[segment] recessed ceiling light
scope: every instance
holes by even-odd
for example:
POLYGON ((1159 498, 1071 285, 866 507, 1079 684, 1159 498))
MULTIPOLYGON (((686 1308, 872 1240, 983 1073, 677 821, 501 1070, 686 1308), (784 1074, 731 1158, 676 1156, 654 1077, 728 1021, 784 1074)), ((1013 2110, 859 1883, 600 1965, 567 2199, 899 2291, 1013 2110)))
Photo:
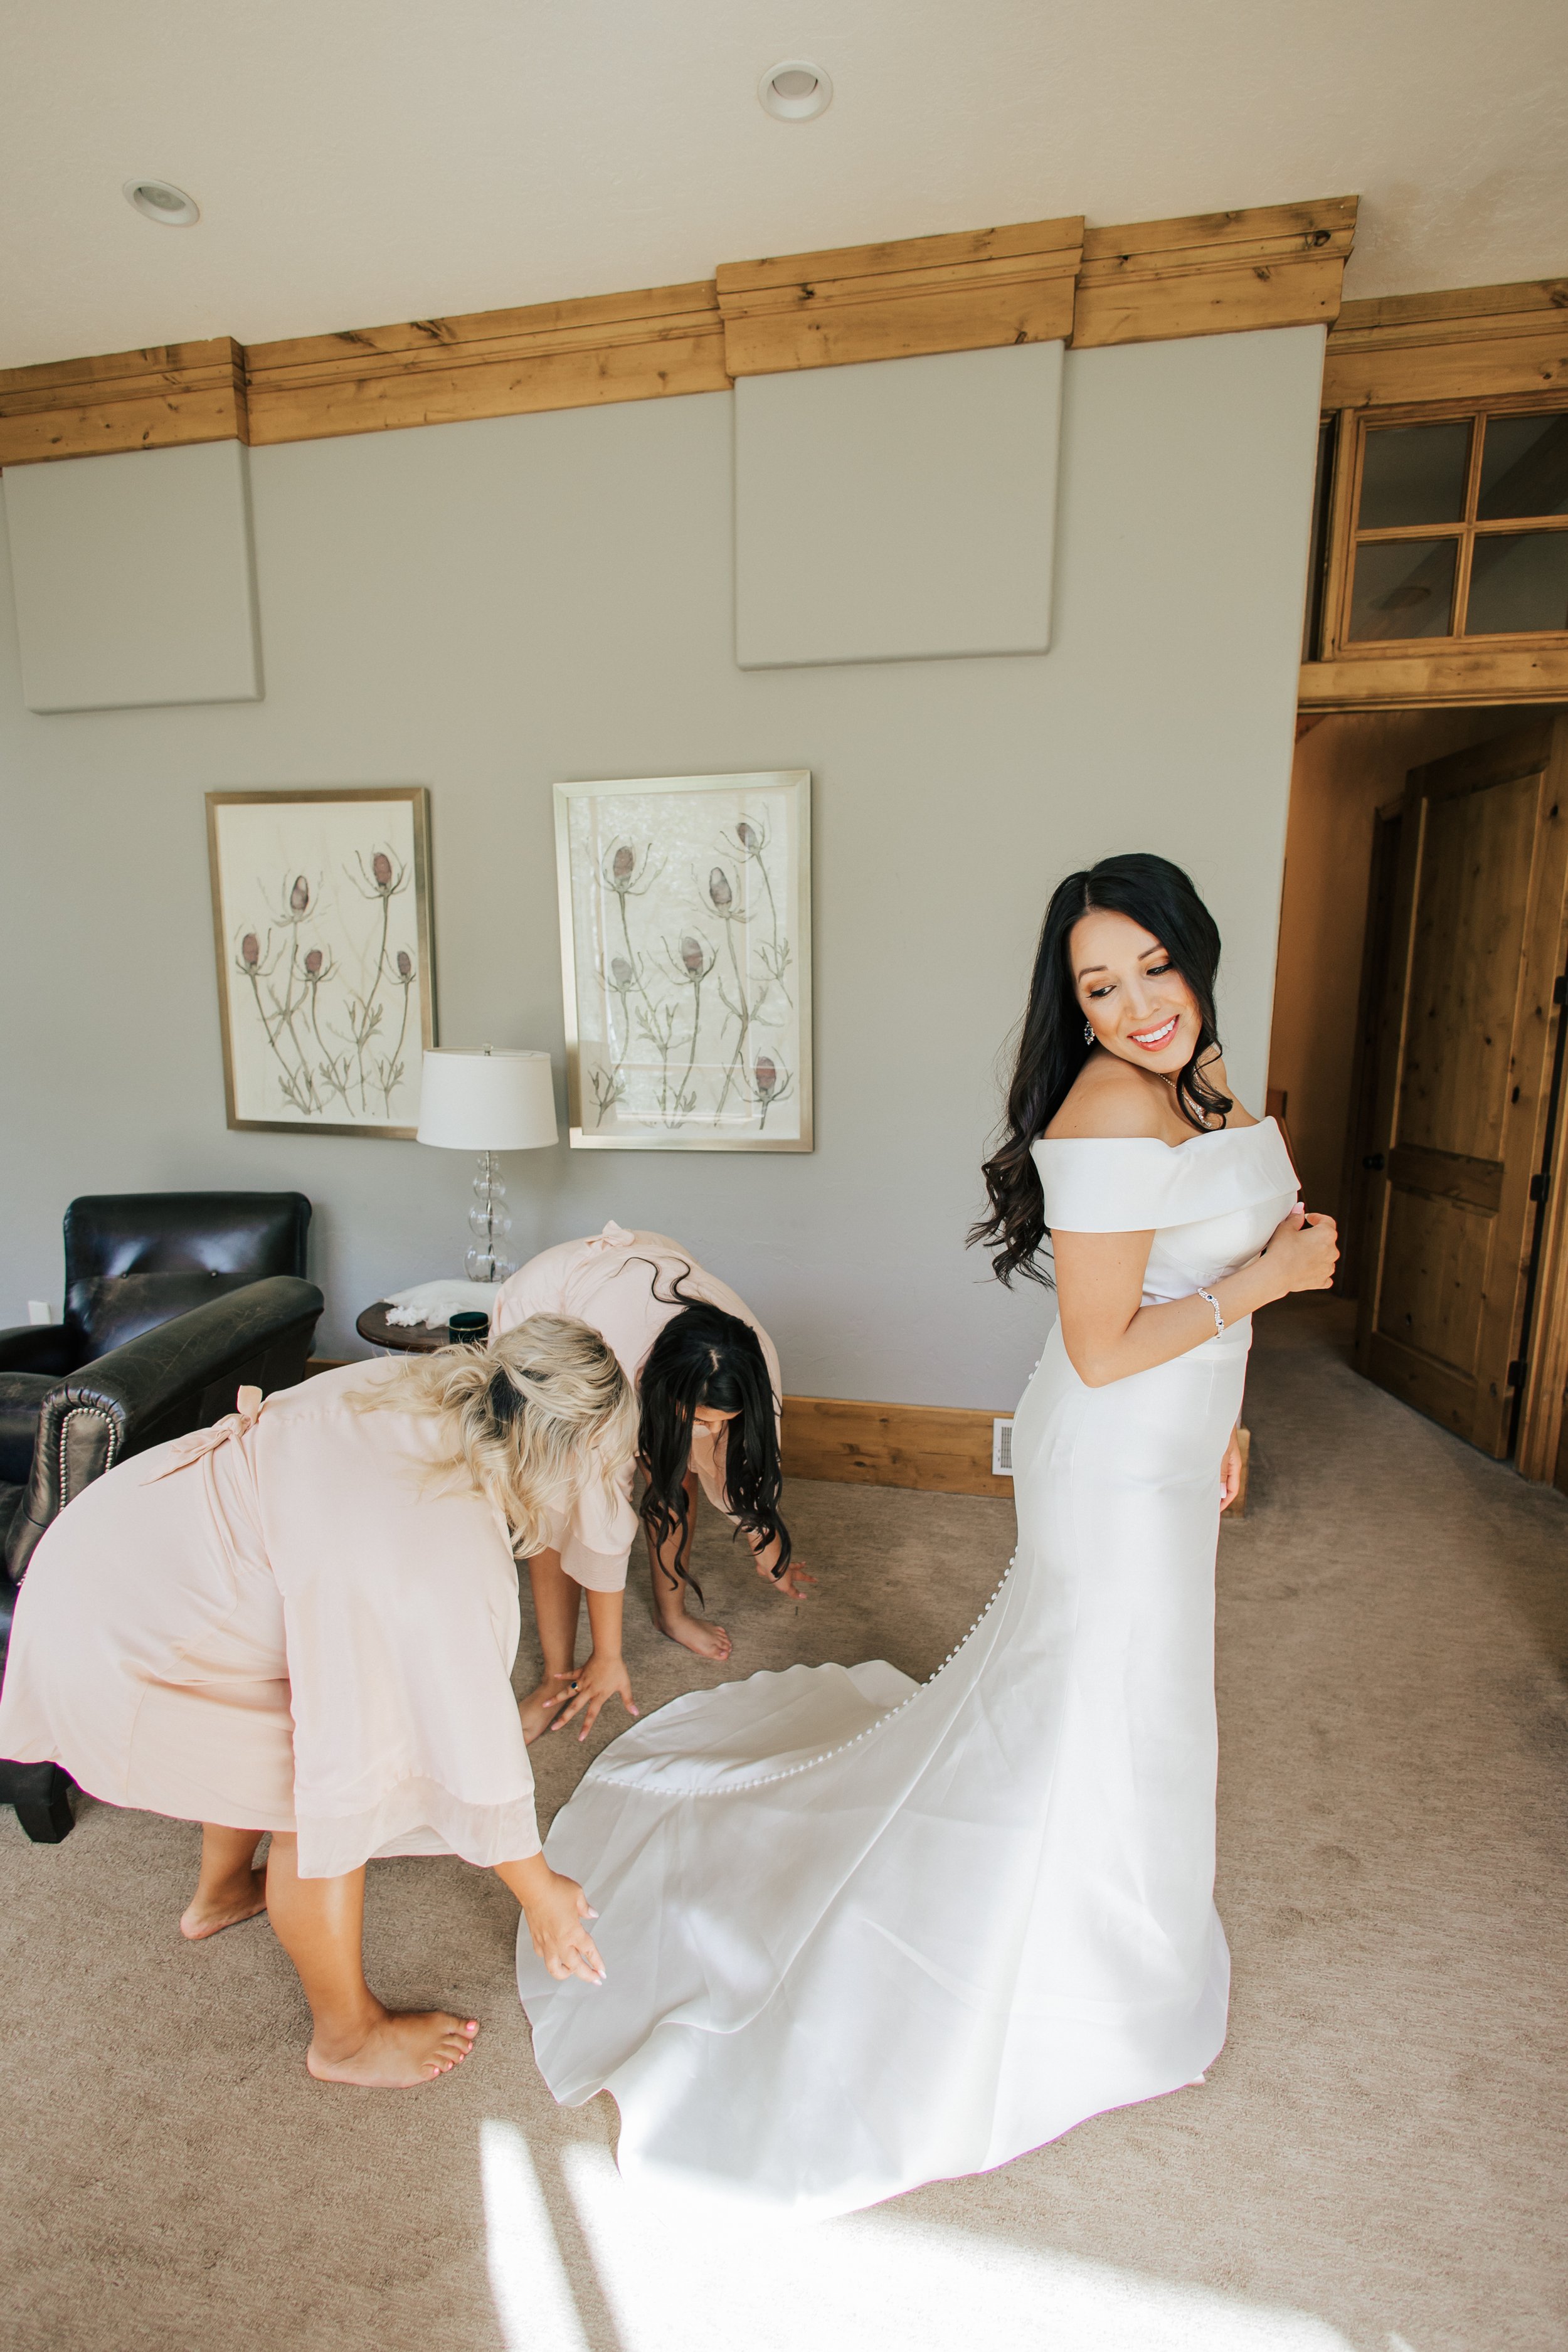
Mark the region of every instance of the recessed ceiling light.
POLYGON ((758 87, 759 100, 765 110, 780 121, 805 121, 825 112, 833 97, 833 85, 826 72, 810 62, 789 58, 774 66, 763 76, 758 87))
POLYGON ((132 179, 123 184, 123 193, 129 203, 147 218, 164 226, 190 226, 200 219, 199 206, 189 194, 172 184, 158 179, 132 179))

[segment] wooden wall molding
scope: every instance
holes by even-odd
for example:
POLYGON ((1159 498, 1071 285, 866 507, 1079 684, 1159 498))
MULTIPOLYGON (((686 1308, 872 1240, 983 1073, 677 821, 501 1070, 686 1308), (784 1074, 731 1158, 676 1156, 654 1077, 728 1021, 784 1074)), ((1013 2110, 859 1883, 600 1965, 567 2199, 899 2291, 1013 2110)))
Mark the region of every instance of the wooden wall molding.
POLYGON ((782 1458, 785 1476, 904 1487, 928 1491, 1013 1498, 1013 1481, 991 1475, 993 1414, 969 1410, 911 1406, 848 1400, 785 1396, 782 1422, 782 1458))
POLYGON ((1462 708, 1516 703, 1558 703, 1568 701, 1568 646, 1512 649, 1493 646, 1471 649, 1461 641, 1444 647, 1366 657, 1355 656, 1301 666, 1298 705, 1302 711, 1369 710, 1406 706, 1462 708))
POLYGON ((722 329, 711 280, 677 286, 255 345, 246 354, 251 443, 259 445, 727 389, 722 329))
POLYGON ((1342 199, 1085 231, 1080 216, 726 265, 713 280, 239 347, 228 338, 0 372, 0 466, 225 438, 268 444, 730 388, 736 375, 1052 340, 1111 344, 1305 323, 1334 316, 1357 201, 1342 199))
POLYGON ((247 438, 245 352, 231 338, 216 339, 0 372, 0 465, 247 438))
POLYGON ((1568 278, 1346 302, 1331 330, 1326 355, 1323 405, 1335 410, 1448 400, 1489 399, 1568 389, 1568 278))
POLYGON ((729 372, 737 376, 1064 339, 1072 331, 1076 277, 1083 247, 1084 219, 1076 217, 722 265, 715 279, 729 372))
POLYGON ((1350 197, 1093 229, 1085 234, 1072 334, 1073 346, 1081 348, 1332 321, 1340 310, 1343 271, 1353 240, 1358 198, 1350 197))

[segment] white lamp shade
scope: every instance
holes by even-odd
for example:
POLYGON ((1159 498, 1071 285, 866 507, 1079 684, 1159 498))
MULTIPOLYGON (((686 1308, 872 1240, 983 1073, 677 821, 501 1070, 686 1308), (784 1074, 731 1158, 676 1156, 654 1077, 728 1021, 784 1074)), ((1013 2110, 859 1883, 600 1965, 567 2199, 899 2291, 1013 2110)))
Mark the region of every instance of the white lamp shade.
POLYGON ((477 1152, 500 1152, 552 1146, 558 1140, 551 1059, 544 1050, 490 1052, 432 1048, 424 1052, 418 1138, 421 1143, 477 1152))

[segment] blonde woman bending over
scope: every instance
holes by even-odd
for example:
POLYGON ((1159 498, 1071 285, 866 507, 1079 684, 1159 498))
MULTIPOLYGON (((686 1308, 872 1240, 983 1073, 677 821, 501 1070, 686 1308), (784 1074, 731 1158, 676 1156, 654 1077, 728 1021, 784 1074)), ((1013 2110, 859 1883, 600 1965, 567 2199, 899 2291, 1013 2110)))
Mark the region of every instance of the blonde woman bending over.
POLYGON ((580 1322, 542 1313, 483 1348, 351 1365, 268 1398, 242 1389, 236 1415, 116 1466, 72 1502, 37 1546, 18 1602, 0 1710, 0 1755, 57 1763, 102 1801, 203 1822, 201 1876, 180 1928, 193 1943, 267 1910, 309 1998, 314 2028, 306 2064, 318 2080, 414 2087, 468 2055, 478 2022, 443 2012, 391 2013, 367 1988, 361 1956, 365 1862, 375 1855, 454 1853, 497 1874, 521 1901, 533 1949, 552 1978, 603 1981, 583 1889, 542 1860, 527 1749, 510 1678, 520 1633, 517 1565, 583 1497, 613 1493, 636 1444, 637 1413, 630 1384, 605 1340, 580 1322), (262 1833, 272 1833, 264 1872, 254 1865, 262 1833))

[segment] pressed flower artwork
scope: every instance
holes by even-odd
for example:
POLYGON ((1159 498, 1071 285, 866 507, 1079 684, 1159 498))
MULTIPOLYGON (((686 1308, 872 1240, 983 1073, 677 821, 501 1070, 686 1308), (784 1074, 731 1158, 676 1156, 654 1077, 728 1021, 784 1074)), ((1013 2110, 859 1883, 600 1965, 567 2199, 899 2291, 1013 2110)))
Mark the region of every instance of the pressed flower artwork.
POLYGON ((573 1147, 582 1148, 808 1150, 812 1148, 809 772, 773 772, 557 785, 556 821, 573 1147))
POLYGON ((428 793, 423 786, 296 793, 208 793, 208 829, 228 1124, 233 1128, 314 1129, 321 1132, 412 1137, 417 1123, 423 1047, 434 1043, 434 990, 430 951, 428 793))

